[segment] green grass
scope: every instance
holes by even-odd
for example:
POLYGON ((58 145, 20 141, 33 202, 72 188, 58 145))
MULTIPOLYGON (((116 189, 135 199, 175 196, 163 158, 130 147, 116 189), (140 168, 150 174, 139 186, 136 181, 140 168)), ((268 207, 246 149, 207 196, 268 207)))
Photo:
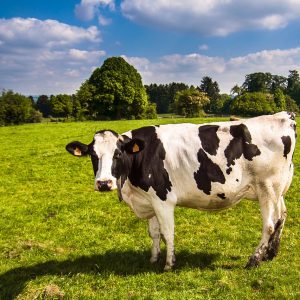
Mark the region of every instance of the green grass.
MULTIPOLYGON (((175 214, 176 226, 175 244, 177 259, 176 267, 173 272, 163 273, 164 256, 156 266, 149 263, 151 241, 147 233, 147 222, 136 217, 125 204, 118 201, 116 192, 98 193, 93 191, 93 175, 91 163, 88 158, 79 159, 71 156, 64 149, 67 143, 74 140, 90 142, 95 131, 107 128, 121 132, 144 125, 182 122, 188 119, 159 119, 161 120, 106 122, 60 123, 39 124, 0 128, 0 299, 110 299, 300 299, 300 244, 299 240, 300 224, 300 155, 299 142, 294 156, 295 174, 292 185, 286 197, 288 216, 279 254, 273 261, 264 263, 257 269, 247 270, 243 267, 259 242, 261 230, 261 222, 258 202, 243 201, 234 208, 217 213, 204 212, 177 207, 175 214)), ((192 119, 191 122, 203 122, 205 119, 192 119)))

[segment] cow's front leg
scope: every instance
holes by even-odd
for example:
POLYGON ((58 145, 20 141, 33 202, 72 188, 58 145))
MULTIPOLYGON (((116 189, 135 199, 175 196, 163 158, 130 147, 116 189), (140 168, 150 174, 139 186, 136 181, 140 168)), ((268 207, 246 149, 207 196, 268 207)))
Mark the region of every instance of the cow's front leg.
POLYGON ((166 200, 165 202, 159 199, 155 201, 154 208, 158 222, 160 227, 160 231, 163 236, 164 240, 166 244, 167 252, 166 259, 166 263, 164 269, 166 271, 170 271, 174 265, 175 261, 174 246, 174 205, 166 200))
POLYGON ((152 245, 150 262, 153 263, 157 262, 159 258, 160 254, 160 227, 156 216, 155 216, 150 219, 149 220, 149 228, 148 226, 149 235, 152 239, 152 245))

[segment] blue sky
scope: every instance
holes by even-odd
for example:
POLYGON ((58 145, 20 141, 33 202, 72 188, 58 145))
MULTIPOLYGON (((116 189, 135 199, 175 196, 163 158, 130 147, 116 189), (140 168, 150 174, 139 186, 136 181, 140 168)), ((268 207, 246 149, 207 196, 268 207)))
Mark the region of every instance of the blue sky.
POLYGON ((145 84, 156 83, 183 82, 190 84, 199 85, 203 76, 209 76, 218 82, 222 92, 228 92, 236 84, 242 84, 246 74, 259 71, 288 76, 289 70, 300 70, 300 0, 251 0, 116 0, 45 0, 41 1, 21 0, 16 1, 0 0, 0 89, 10 89, 28 95, 67 93, 75 93, 83 81, 89 77, 94 68, 101 66, 104 60, 111 56, 122 56, 139 71, 145 84))

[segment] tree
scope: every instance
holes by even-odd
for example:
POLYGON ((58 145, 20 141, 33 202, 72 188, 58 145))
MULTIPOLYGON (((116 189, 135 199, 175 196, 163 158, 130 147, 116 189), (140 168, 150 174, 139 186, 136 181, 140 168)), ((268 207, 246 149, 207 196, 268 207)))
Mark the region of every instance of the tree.
POLYGON ((280 88, 277 88, 274 93, 274 100, 278 111, 282 111, 286 110, 286 103, 285 96, 283 92, 280 88))
POLYGON ((6 91, 3 91, 0 97, 0 124, 5 125, 16 124, 20 124, 30 122, 36 122, 41 121, 33 106, 31 99, 20 94, 14 92, 10 90, 6 91))
POLYGON ((231 90, 231 94, 233 95, 237 95, 237 96, 241 95, 244 91, 242 86, 239 86, 237 83, 231 90))
POLYGON ((243 89, 246 91, 251 93, 256 92, 268 92, 271 90, 272 82, 272 77, 271 73, 267 73, 258 72, 246 75, 245 80, 243 84, 243 89))
POLYGON ((88 80, 87 80, 85 81, 84 81, 75 95, 76 100, 80 103, 81 110, 80 117, 89 118, 91 118, 95 116, 94 110, 93 107, 93 103, 94 95, 96 95, 96 89, 93 85, 89 84, 88 80))
POLYGON ((157 106, 157 112, 161 114, 169 112, 173 102, 174 102, 174 98, 177 91, 179 91, 190 88, 189 87, 189 86, 183 83, 177 83, 173 82, 169 84, 158 84, 160 85, 154 84, 146 85, 145 87, 150 101, 156 104, 157 106))
POLYGON ((278 111, 274 100, 274 96, 272 94, 259 92, 251 93, 248 92, 234 98, 230 107, 230 112, 236 114, 253 116, 255 115, 270 114, 278 111))
POLYGON ((174 107, 177 114, 182 115, 185 117, 198 117, 204 114, 203 107, 209 103, 209 99, 206 93, 202 92, 197 89, 193 88, 192 88, 181 91, 178 91, 175 96, 174 107))
POLYGON ((105 60, 103 64, 100 68, 95 69, 87 83, 93 87, 89 90, 92 94, 92 107, 96 118, 101 118, 120 119, 124 118, 128 119, 132 118, 136 118, 140 119, 146 117, 149 103, 145 89, 142 83, 141 76, 134 67, 129 64, 121 57, 112 57, 105 60))
POLYGON ((287 93, 291 98, 295 100, 299 107, 300 103, 300 77, 298 71, 294 70, 289 70, 290 73, 288 77, 287 84, 287 93))
POLYGON ((207 107, 208 111, 215 113, 217 112, 218 102, 217 104, 220 94, 219 95, 220 90, 218 84, 215 80, 214 82, 211 77, 210 77, 207 76, 202 78, 201 83, 199 88, 202 92, 206 93, 210 101, 207 107))
POLYGON ((51 111, 54 117, 67 117, 67 118, 71 116, 73 112, 73 105, 72 96, 65 94, 61 94, 54 96, 55 95, 51 95, 50 99, 51 111))
POLYGON ((40 95, 38 98, 36 105, 38 110, 42 113, 44 118, 45 118, 49 117, 51 113, 51 109, 49 97, 46 95, 40 95))

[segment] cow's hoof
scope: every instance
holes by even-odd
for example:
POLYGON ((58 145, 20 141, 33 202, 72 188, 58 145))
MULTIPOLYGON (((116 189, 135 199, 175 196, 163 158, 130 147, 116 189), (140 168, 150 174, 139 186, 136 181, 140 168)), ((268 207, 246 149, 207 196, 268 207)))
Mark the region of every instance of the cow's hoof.
POLYGON ((172 267, 174 266, 170 265, 166 264, 168 265, 165 265, 164 270, 165 272, 169 272, 172 271, 172 267))
POLYGON ((256 268, 254 267, 259 267, 260 263, 260 261, 257 256, 254 255, 250 257, 248 262, 245 267, 247 269, 256 268))
POLYGON ((156 254, 158 255, 152 256, 151 255, 150 262, 152 264, 157 263, 160 257, 160 253, 156 254))

